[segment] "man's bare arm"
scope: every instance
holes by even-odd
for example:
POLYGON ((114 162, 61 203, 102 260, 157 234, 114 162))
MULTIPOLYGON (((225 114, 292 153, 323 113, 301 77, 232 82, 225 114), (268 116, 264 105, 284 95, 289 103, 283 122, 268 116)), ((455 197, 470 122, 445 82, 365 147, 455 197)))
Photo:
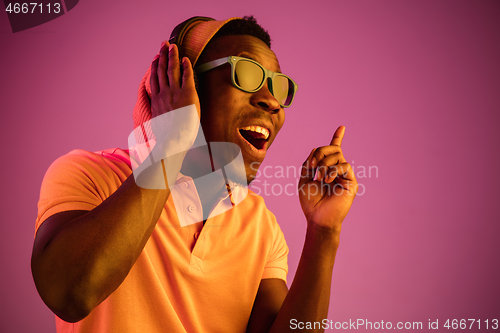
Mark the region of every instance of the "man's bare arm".
POLYGON ((295 319, 302 322, 319 322, 327 317, 330 298, 331 281, 335 257, 338 246, 339 233, 326 230, 319 230, 314 226, 308 227, 303 250, 293 282, 289 291, 284 281, 280 279, 267 279, 261 281, 247 331, 248 333, 267 332, 285 332, 290 330, 290 320, 295 319))
POLYGON ((71 322, 79 321, 88 315, 90 311, 110 295, 124 280, 144 247, 156 224, 170 192, 166 190, 143 189, 135 184, 134 176, 132 174, 108 199, 91 211, 68 211, 51 216, 40 226, 34 243, 32 259, 32 272, 39 294, 50 309, 63 320, 71 322))
POLYGON ((287 294, 288 289, 284 280, 276 278, 272 278, 268 279, 262 279, 255 299, 246 333, 254 333, 267 332, 272 325, 278 313, 287 294))
MULTIPOLYGON (((312 225, 307 229, 305 242, 300 261, 291 287, 273 324, 272 329, 268 332, 285 332, 292 331, 290 323, 290 319, 295 319, 299 322, 320 322, 327 317, 330 298, 330 294, 332 275, 335 257, 337 251, 340 232, 323 230, 312 225)), ((322 332, 321 328, 318 332, 322 332)))
MULTIPOLYGON (((62 319, 73 323, 84 318, 122 283, 142 251, 156 224, 170 194, 168 187, 162 190, 149 189, 138 186, 132 174, 111 196, 91 211, 68 211, 53 215, 43 222, 38 231, 33 248, 32 261, 32 271, 35 283, 42 298, 49 308, 62 319)), ((195 104, 199 113, 198 99, 195 89, 192 69, 189 60, 184 59, 182 77, 179 70, 180 64, 176 47, 170 48, 170 52, 165 52, 169 46, 167 42, 151 67, 152 117, 188 105, 195 104)), ((147 183, 149 176, 155 177, 162 174, 161 181, 168 182, 163 177, 164 163, 155 163, 140 174, 141 185, 147 183)), ((177 173, 171 175, 175 178, 182 162, 182 158, 177 160, 180 164, 173 168, 177 173)))
MULTIPOLYGON (((256 332, 260 331, 279 332, 294 331, 290 324, 290 320, 295 319, 299 322, 320 322, 327 317, 329 304, 332 275, 335 258, 339 244, 341 225, 351 206, 357 191, 357 183, 353 170, 346 161, 340 148, 345 129, 340 126, 335 133, 330 145, 313 150, 304 164, 299 185, 299 194, 301 205, 307 220, 307 228, 306 237, 299 265, 290 289, 287 294, 286 288, 277 285, 272 288, 259 288, 258 298, 268 300, 264 302, 255 302, 247 332, 256 332), (270 327, 269 331, 265 329, 255 330, 256 326, 270 327), (280 308, 276 305, 284 299, 280 308), (273 304, 272 308, 265 304, 273 304), (253 314, 261 314, 260 318, 253 314)), ((320 328, 314 331, 324 331, 320 328)))

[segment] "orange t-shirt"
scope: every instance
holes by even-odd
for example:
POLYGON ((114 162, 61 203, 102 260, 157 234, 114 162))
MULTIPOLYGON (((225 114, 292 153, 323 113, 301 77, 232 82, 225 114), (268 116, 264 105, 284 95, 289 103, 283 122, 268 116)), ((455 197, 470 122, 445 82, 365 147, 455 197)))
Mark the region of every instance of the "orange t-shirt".
MULTIPOLYGON (((180 227, 173 201, 170 197, 151 236, 141 254, 122 284, 104 301, 93 310, 88 317, 77 323, 68 323, 56 317, 57 332, 121 332, 245 332, 260 281, 267 278, 279 278, 286 281, 288 247, 274 216, 266 207, 262 198, 249 190, 247 197, 232 209, 208 219, 205 226, 200 222, 180 227)), ((114 149, 95 153, 79 150, 73 151, 55 161, 48 170, 43 180, 38 208, 36 230, 45 219, 59 212, 71 210, 91 210, 100 204, 118 188, 132 172, 129 155, 126 150, 114 149)), ((218 204, 228 204, 229 198, 225 198, 218 204)))

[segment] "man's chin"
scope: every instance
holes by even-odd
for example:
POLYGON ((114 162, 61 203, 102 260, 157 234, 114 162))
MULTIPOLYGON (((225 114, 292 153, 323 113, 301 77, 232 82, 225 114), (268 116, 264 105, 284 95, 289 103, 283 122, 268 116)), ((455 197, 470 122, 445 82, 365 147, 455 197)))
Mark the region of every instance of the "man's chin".
MULTIPOLYGON (((256 177, 247 175, 246 182, 246 186, 249 186, 251 183, 255 178, 256 177)), ((240 185, 242 185, 241 183, 240 185)))

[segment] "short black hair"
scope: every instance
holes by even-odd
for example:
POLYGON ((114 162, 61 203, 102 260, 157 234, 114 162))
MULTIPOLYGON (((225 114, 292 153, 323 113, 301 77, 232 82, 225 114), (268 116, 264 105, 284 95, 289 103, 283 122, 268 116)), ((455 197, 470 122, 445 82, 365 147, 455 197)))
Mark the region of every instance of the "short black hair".
POLYGON ((269 33, 261 26, 257 22, 254 16, 244 16, 243 19, 238 19, 230 21, 226 24, 212 37, 211 41, 219 37, 231 35, 250 35, 260 39, 271 49, 271 39, 269 33))
POLYGON ((218 50, 215 42, 214 42, 217 38, 225 36, 242 35, 249 35, 257 38, 261 40, 270 48, 271 46, 271 39, 269 33, 257 23, 256 19, 252 16, 245 16, 241 19, 236 19, 230 21, 226 24, 213 36, 200 55, 198 60, 206 58, 212 52, 218 52, 218 50))

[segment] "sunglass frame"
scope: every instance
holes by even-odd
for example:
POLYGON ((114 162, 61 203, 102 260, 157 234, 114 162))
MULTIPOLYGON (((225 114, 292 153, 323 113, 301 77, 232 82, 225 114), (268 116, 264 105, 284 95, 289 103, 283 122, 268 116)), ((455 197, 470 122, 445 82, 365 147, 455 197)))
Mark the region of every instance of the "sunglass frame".
POLYGON ((284 108, 290 107, 293 102, 298 86, 293 79, 288 76, 284 74, 271 71, 267 69, 255 60, 243 57, 235 56, 229 56, 214 60, 198 66, 194 69, 197 74, 200 74, 230 62, 231 66, 231 77, 233 85, 237 88, 243 91, 251 93, 255 92, 261 89, 266 81, 267 79, 272 83, 269 86, 269 90, 273 96, 277 99, 281 106, 284 108), (257 88, 252 90, 245 89, 237 84, 235 78, 236 64, 242 60, 251 62, 255 64, 263 70, 264 74, 263 80, 257 88), (282 76, 287 78, 293 85, 293 91, 291 99, 289 104, 287 105, 282 104, 276 97, 274 94, 272 86, 273 79, 278 76, 282 76))

